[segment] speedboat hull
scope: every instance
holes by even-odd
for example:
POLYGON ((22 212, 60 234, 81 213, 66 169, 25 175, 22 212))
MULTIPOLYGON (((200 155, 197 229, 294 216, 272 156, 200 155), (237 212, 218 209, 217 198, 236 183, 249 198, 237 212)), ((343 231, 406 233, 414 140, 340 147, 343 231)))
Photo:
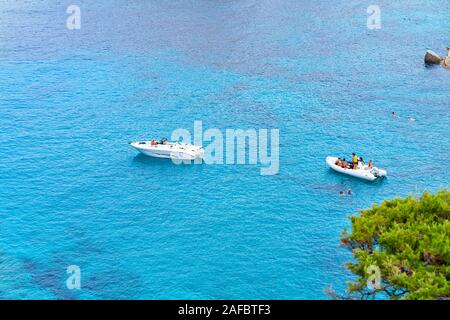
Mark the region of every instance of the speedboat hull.
POLYGON ((336 165, 337 160, 340 160, 336 157, 332 157, 330 156, 326 158, 326 163, 328 167, 337 172, 368 181, 374 181, 379 178, 383 178, 387 176, 387 171, 383 170, 376 167, 370 168, 366 165, 361 165, 357 168, 359 169, 343 168, 340 166, 336 165))
POLYGON ((188 144, 183 144, 176 142, 169 142, 162 144, 154 144, 150 141, 145 141, 143 142, 133 142, 129 144, 141 153, 147 156, 159 158, 164 158, 180 160, 189 160, 202 159, 204 154, 204 148, 188 144))

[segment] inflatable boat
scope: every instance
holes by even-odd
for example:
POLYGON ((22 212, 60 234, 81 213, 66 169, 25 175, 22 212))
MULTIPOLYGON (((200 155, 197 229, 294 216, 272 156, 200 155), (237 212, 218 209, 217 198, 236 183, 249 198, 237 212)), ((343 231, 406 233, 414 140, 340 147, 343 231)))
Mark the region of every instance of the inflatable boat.
POLYGON ((347 166, 340 165, 342 164, 342 160, 336 157, 328 156, 326 159, 327 166, 337 172, 351 176, 369 181, 374 181, 383 178, 387 176, 386 170, 380 169, 376 167, 370 167, 361 161, 356 169, 351 168, 347 166))

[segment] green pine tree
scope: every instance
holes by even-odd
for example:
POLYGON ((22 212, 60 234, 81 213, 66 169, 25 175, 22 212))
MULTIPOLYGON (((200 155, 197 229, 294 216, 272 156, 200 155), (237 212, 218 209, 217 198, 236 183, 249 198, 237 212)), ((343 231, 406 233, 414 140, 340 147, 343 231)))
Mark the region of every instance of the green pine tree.
POLYGON ((443 190, 434 195, 426 192, 418 199, 411 196, 403 199, 397 199, 385 201, 380 205, 376 205, 369 209, 361 211, 360 215, 351 217, 352 229, 350 233, 344 230, 342 244, 352 250, 355 260, 347 265, 350 271, 359 277, 348 285, 346 298, 367 299, 387 298, 392 299, 450 299, 450 191, 443 190))

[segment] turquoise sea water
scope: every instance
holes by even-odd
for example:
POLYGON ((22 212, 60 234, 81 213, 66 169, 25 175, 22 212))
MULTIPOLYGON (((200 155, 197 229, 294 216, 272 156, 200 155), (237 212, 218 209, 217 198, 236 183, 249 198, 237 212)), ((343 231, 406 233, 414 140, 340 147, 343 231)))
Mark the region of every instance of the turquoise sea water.
POLYGON ((328 285, 341 292, 352 277, 343 265, 352 255, 339 245, 340 231, 349 225, 348 216, 384 199, 448 186, 450 95, 450 71, 439 68, 426 68, 422 63, 426 48, 441 52, 450 42, 449 1, 377 1, 382 13, 382 30, 366 29, 368 1, 243 0, 239 1, 170 1, 76 0, 82 11, 82 30, 65 29, 67 1, 4 1, 0 3, 0 298, 37 299, 120 299, 323 299, 328 285), (204 128, 278 128, 280 132, 280 173, 275 176, 260 176, 259 166, 215 165, 176 166, 169 161, 141 157, 127 145, 129 140, 169 136, 177 128, 193 129, 194 120, 202 120, 204 128), (389 171, 390 177, 381 183, 370 184, 332 173, 324 165, 326 155, 348 155, 355 151, 389 171), (77 264, 82 271, 81 290, 73 291, 66 288, 66 267, 77 264), (354 196, 339 197, 339 191, 352 188, 354 196), (395 110, 400 119, 389 116, 395 110))

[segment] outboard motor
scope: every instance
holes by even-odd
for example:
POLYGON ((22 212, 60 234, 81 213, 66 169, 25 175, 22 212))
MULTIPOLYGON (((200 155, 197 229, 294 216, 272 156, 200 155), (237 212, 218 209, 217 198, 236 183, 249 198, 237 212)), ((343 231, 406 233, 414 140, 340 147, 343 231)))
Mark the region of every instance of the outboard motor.
POLYGON ((379 171, 378 170, 374 168, 374 169, 371 170, 371 172, 375 177, 379 177, 379 171))

